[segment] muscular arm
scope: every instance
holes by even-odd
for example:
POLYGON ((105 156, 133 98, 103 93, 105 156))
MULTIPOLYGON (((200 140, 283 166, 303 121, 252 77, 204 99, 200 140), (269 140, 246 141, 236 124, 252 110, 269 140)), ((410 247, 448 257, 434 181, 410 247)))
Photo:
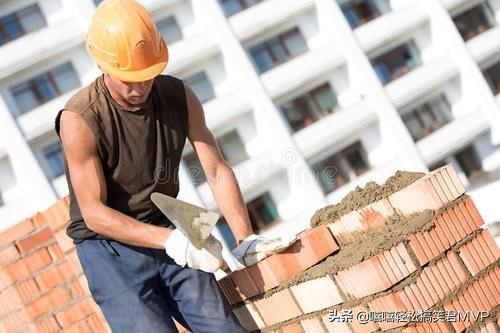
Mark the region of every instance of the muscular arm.
POLYGON ((186 91, 189 119, 189 126, 188 137, 196 152, 206 176, 209 185, 219 208, 226 219, 238 244, 252 232, 247 210, 236 178, 232 169, 223 158, 220 152, 215 139, 206 125, 202 105, 191 89, 186 85, 186 91))
POLYGON ((106 206, 106 185, 94 135, 84 120, 79 114, 69 111, 64 111, 61 116, 61 139, 68 165, 72 185, 84 220, 88 228, 97 233, 125 243, 137 246, 153 248, 163 248, 165 240, 171 232, 169 229, 143 223, 116 210, 106 206))

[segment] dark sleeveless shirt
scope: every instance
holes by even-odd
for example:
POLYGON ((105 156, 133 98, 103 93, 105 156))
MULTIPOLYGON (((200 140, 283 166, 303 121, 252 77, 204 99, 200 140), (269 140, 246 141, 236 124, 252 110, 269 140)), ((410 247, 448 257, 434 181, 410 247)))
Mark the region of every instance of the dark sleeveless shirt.
MULTIPOLYGON (((104 76, 100 75, 94 82, 75 93, 57 115, 55 121, 55 130, 60 138, 60 125, 59 120, 64 109, 79 112, 95 136, 107 188, 106 205, 142 222, 161 226, 172 227, 170 222, 156 207, 150 200, 150 194, 155 191, 176 197, 179 191, 178 170, 187 135, 187 104, 183 81, 171 76, 163 75, 156 77, 151 90, 151 94, 145 106, 137 111, 129 111, 124 109, 113 99, 104 83, 104 76)), ((87 228, 74 193, 63 148, 62 147, 70 200, 70 222, 66 230, 67 235, 73 239, 75 243, 85 238, 108 238, 87 228)))

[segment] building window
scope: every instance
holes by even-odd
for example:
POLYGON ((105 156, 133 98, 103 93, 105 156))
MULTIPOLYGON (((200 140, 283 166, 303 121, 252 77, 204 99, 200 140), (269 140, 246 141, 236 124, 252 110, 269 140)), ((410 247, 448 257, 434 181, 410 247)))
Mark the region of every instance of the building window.
POLYGON ((196 186, 203 184, 207 179, 201 164, 198 158, 196 153, 193 151, 185 156, 183 159, 187 169, 188 174, 193 184, 196 186))
POLYGON ((299 55, 305 53, 308 49, 305 41, 297 27, 293 29, 259 44, 250 48, 249 51, 260 73, 265 72, 299 55))
POLYGON ((182 39, 182 33, 176 20, 172 15, 157 22, 157 26, 158 30, 165 39, 167 44, 171 44, 182 39))
POLYGON ((62 154, 60 142, 57 141, 43 149, 43 154, 47 162, 50 169, 51 178, 53 179, 59 177, 65 173, 63 155, 62 154))
POLYGON ((11 92, 17 104, 20 114, 24 113, 80 86, 80 81, 71 63, 66 63, 47 72, 29 80, 23 82, 11 88, 11 92))
POLYGON ((453 18, 454 22, 462 37, 466 41, 470 39, 495 26, 495 19, 493 11, 488 2, 485 1, 480 4, 457 16, 453 18))
POLYGON ((281 108, 283 113, 293 131, 296 132, 315 122, 325 116, 332 113, 338 106, 336 96, 331 88, 329 84, 325 84, 285 104, 281 108))
POLYGON ((372 60, 373 66, 379 78, 384 85, 400 77, 414 69, 420 65, 420 54, 414 42, 408 42, 372 60))
POLYGON ((434 132, 448 123, 452 120, 452 117, 449 104, 444 95, 442 95, 437 98, 426 103, 408 112, 402 116, 402 118, 414 141, 417 141, 434 132))
POLYGON ((212 86, 208 78, 204 72, 200 72, 186 79, 185 82, 187 85, 191 87, 199 99, 202 104, 214 98, 215 96, 212 86))
POLYGON ((249 216, 253 230, 257 233, 263 231, 276 223, 280 222, 280 218, 275 204, 269 192, 265 192, 265 193, 253 200, 247 203, 247 208, 249 216))
POLYGON ((246 9, 263 1, 265 0, 218 0, 221 5, 226 16, 228 17, 246 9))
POLYGON ((19 11, 0 18, 0 46, 25 35, 40 29, 47 25, 44 17, 37 3, 19 11))
POLYGON ((494 95, 495 94, 496 95, 500 93, 500 62, 498 62, 498 63, 485 70, 483 73, 494 95))
POLYGON ((319 162, 313 165, 313 170, 325 195, 328 194, 362 174, 370 169, 366 158, 366 154, 360 142, 356 142, 339 152, 334 154, 319 162))
POLYGON ((217 140, 222 154, 224 158, 230 165, 235 166, 240 163, 248 159, 248 156, 246 152, 245 147, 237 131, 233 131, 223 136, 217 140))
POLYGON ((460 166, 461 169, 469 180, 473 180, 483 174, 483 170, 482 167, 481 162, 473 145, 469 145, 469 146, 465 148, 461 151, 454 155, 457 162, 460 166))
POLYGON ((364 24, 385 13, 390 10, 389 4, 387 0, 348 0, 340 2, 341 9, 350 25, 353 29, 364 24))
POLYGON ((223 215, 217 223, 216 226, 219 231, 229 250, 231 250, 237 247, 236 241, 232 232, 229 225, 223 215))

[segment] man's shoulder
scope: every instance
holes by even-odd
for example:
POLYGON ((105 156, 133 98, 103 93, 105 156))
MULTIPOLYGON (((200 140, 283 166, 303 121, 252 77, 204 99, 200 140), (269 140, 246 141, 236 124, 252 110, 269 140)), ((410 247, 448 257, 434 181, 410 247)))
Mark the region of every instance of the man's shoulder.
POLYGON ((102 92, 98 89, 97 84, 97 78, 94 81, 87 85, 82 87, 78 90, 69 98, 64 107, 64 109, 69 109, 76 112, 86 112, 95 104, 97 100, 102 97, 102 92))
POLYGON ((170 75, 165 75, 167 74, 163 75, 160 75, 155 78, 155 85, 159 87, 160 88, 172 88, 176 87, 179 88, 183 88, 184 85, 183 80, 177 77, 170 75))

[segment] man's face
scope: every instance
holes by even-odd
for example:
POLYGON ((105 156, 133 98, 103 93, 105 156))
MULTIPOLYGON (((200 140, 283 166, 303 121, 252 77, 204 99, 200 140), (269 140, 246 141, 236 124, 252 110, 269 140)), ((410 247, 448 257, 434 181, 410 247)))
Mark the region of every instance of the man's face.
POLYGON ((140 105, 146 102, 150 94, 154 79, 142 82, 128 82, 122 81, 109 75, 109 82, 112 86, 113 90, 125 100, 128 104, 133 105, 140 105))

